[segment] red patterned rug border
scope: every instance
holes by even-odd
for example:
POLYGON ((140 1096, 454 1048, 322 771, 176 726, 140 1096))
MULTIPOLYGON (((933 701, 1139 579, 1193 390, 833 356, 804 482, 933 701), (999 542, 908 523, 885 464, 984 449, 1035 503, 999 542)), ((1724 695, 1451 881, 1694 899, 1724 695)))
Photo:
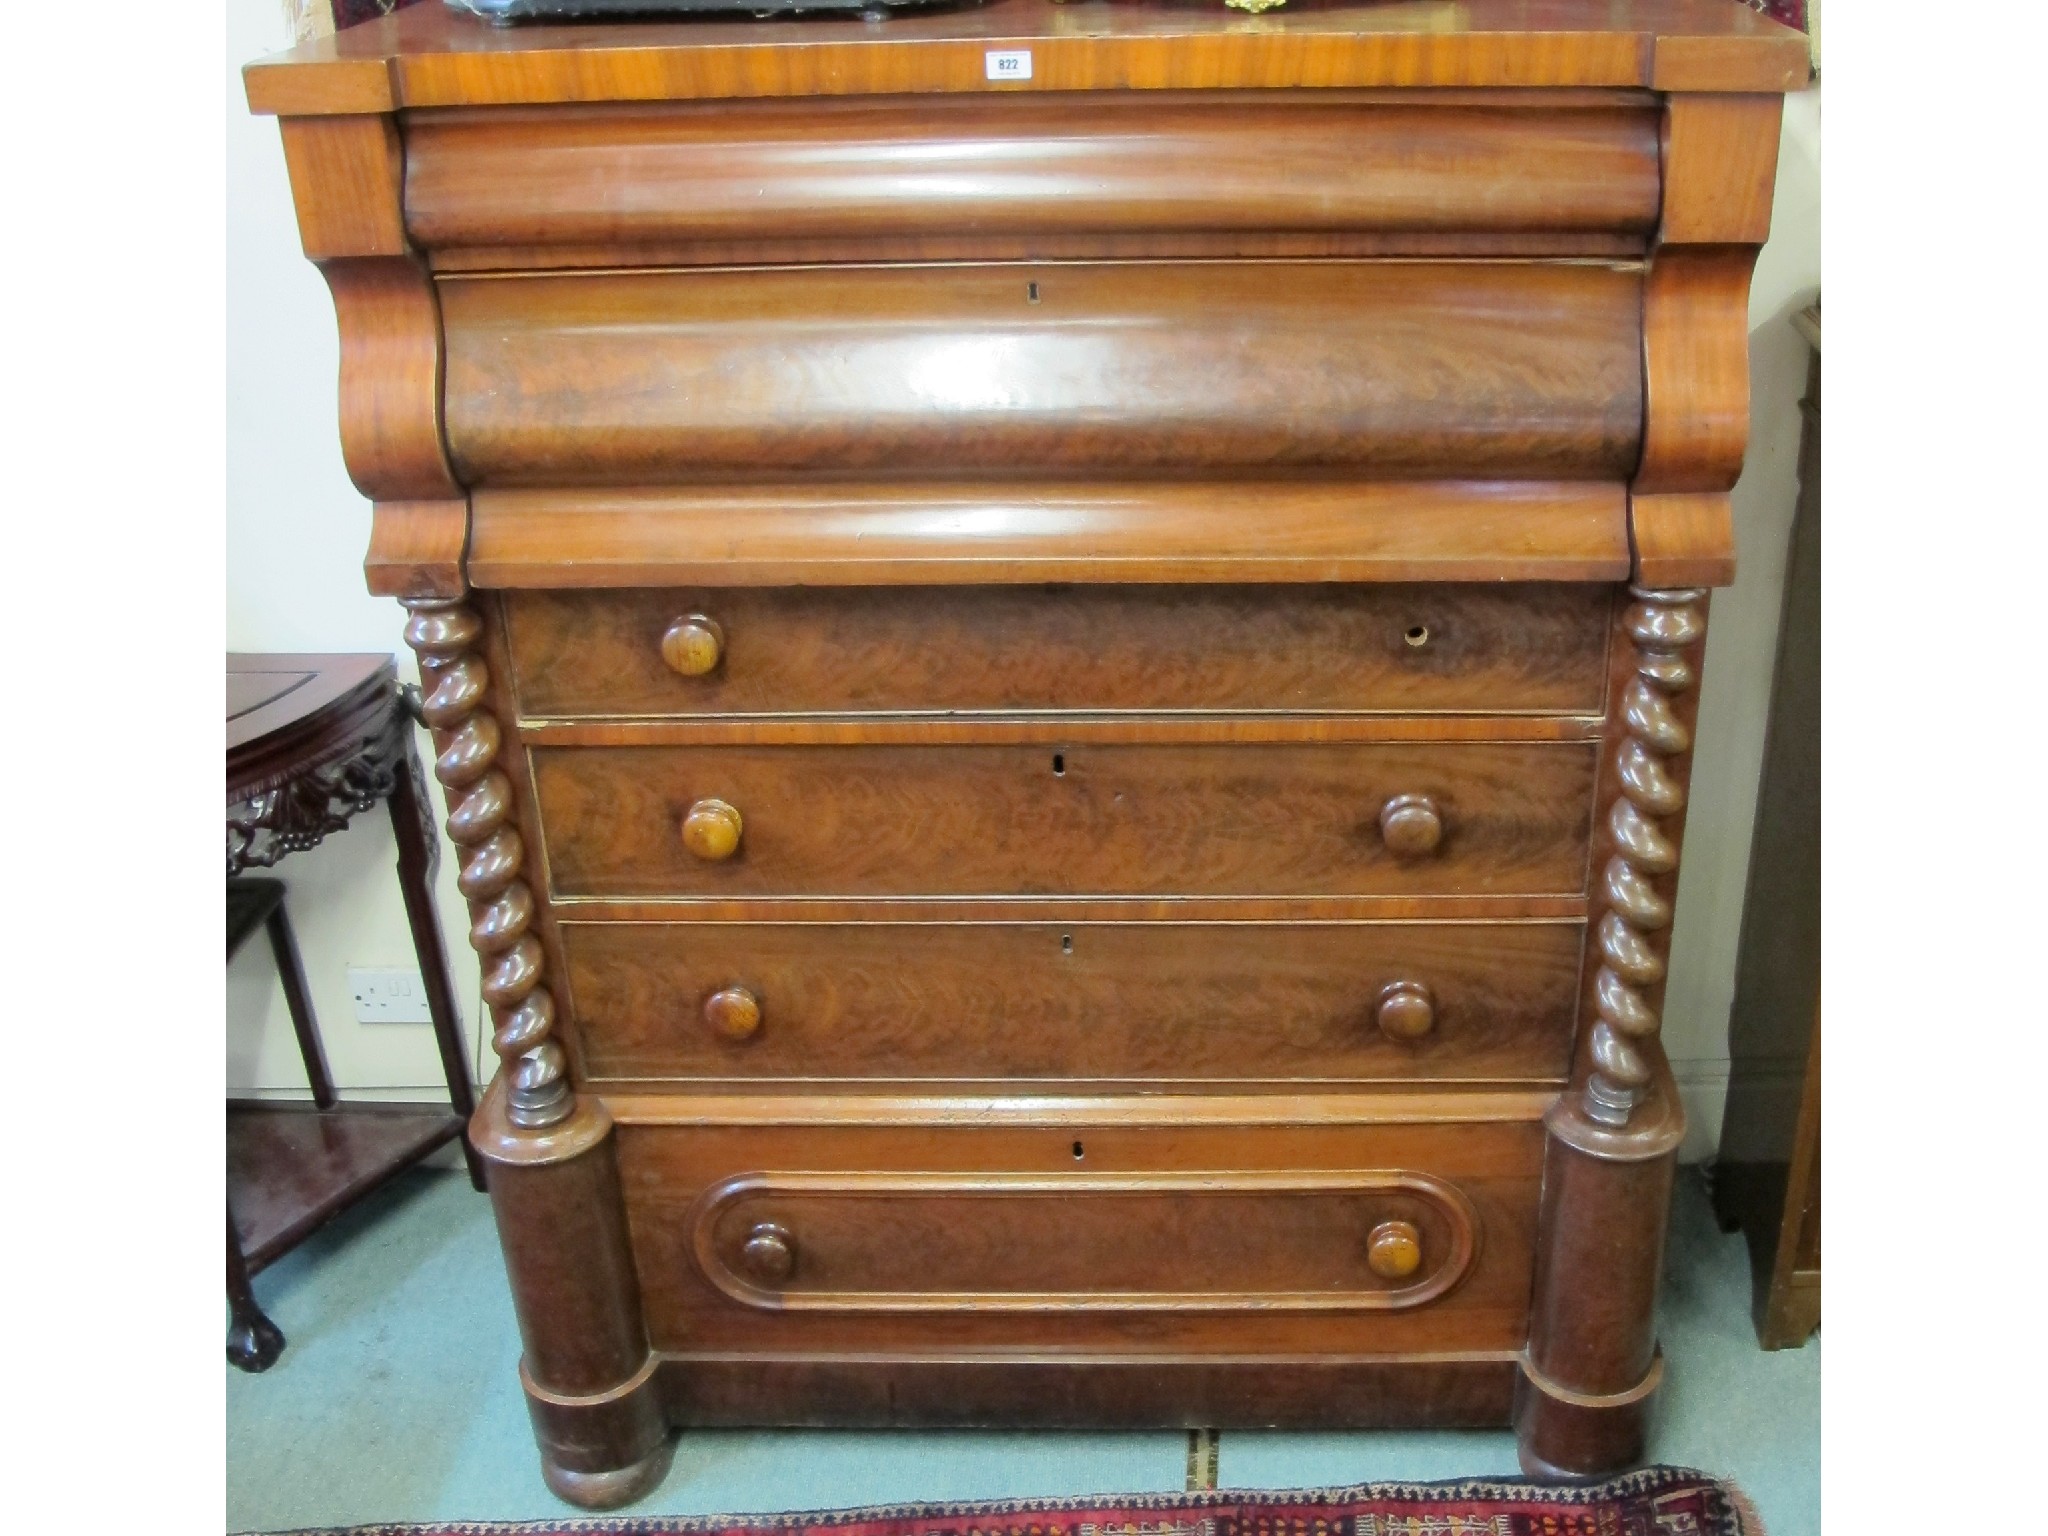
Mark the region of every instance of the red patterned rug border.
POLYGON ((407 1522, 297 1528, 242 1536, 792 1536, 816 1529, 956 1519, 996 1519, 1080 1513, 1293 1509, 1324 1507, 1341 1519, 1337 1506, 1512 1502, 1571 1510, 1629 1499, 1698 1491, 1713 1494, 1707 1523, 1696 1526, 1698 1536, 1766 1536, 1750 1500, 1731 1482, 1688 1467, 1654 1466, 1593 1483, 1547 1483, 1513 1479, 1461 1479, 1422 1483, 1390 1482, 1303 1489, 1213 1489, 1177 1493, 1111 1494, 935 1503, 910 1503, 743 1514, 588 1517, 513 1521, 407 1522))

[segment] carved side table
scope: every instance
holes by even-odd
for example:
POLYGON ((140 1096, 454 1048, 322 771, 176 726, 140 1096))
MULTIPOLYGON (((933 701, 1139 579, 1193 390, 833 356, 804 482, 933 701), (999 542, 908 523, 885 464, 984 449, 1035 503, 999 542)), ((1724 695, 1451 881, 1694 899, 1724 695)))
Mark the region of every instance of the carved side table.
MULTIPOLYGON (((438 854, 408 710, 389 655, 229 655, 227 659, 227 847, 229 954, 260 924, 268 927, 314 1099, 311 1104, 229 1100, 227 1119, 227 1289, 231 1317, 227 1357, 244 1370, 261 1371, 277 1360, 286 1340, 255 1301, 249 1279, 348 1206, 461 1133, 475 1106, 460 1017, 432 893, 438 854), (236 878, 345 829, 354 815, 388 798, 398 849, 398 875, 448 1087, 449 1105, 338 1102, 326 1068, 277 883, 236 878)), ((484 1188, 475 1153, 463 1142, 473 1183, 484 1188)))

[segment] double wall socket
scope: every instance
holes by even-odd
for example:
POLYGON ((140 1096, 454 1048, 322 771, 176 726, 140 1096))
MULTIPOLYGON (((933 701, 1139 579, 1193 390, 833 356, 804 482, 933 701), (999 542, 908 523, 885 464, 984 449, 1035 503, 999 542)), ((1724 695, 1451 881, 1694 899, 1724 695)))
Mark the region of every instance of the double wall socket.
POLYGON ((411 969, 350 966, 347 971, 357 1022, 364 1024, 426 1024, 432 1021, 420 972, 411 969))

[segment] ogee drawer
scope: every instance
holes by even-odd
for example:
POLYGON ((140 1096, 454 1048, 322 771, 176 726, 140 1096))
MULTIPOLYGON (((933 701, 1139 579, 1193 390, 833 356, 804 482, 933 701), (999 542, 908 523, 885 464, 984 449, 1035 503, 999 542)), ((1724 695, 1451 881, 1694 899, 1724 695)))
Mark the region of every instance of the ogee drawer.
POLYGON ((1601 707, 1611 588, 1597 584, 1542 583, 1517 585, 1360 585, 678 589, 507 592, 505 610, 521 712, 540 718, 820 712, 1059 710, 1491 711, 1597 713, 1601 707))
POLYGON ((652 923, 564 921, 561 926, 583 1069, 592 1079, 1138 1081, 1561 1081, 1569 1065, 1583 928, 1576 920, 1505 923, 1346 922, 944 923, 652 923))
POLYGON ((560 896, 1428 895, 1432 894, 1575 895, 1584 891, 1596 748, 1593 742, 1062 744, 1050 727, 1043 744, 536 747, 531 759, 554 891, 560 896))
POLYGON ((657 1348, 940 1347, 950 1344, 1168 1347, 1223 1342, 1234 1351, 1512 1348, 1527 1311, 1541 1146, 1540 1124, 1218 1125, 1085 1125, 1069 1120, 1038 1125, 620 1126, 620 1157, 650 1331, 657 1348))
POLYGON ((1103 478, 1311 473, 1466 480, 1627 480, 1643 454, 1643 273, 1631 263, 1449 262, 1238 262, 889 266, 445 277, 436 282, 445 343, 443 417, 448 457, 464 486, 653 486, 809 475, 1103 478))

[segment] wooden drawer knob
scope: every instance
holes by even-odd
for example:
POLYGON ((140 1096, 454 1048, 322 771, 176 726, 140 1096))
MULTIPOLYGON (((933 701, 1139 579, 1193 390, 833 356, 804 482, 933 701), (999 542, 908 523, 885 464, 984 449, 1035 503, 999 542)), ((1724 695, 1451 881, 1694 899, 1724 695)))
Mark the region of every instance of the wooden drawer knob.
POLYGON ((1404 1279, 1414 1274, 1420 1266, 1422 1257, 1420 1235, 1414 1224, 1404 1220, 1391 1220, 1379 1224, 1372 1229, 1368 1241, 1368 1266, 1375 1275, 1388 1280, 1404 1279))
POLYGON ((1379 819, 1384 845, 1398 858, 1414 858, 1428 855, 1436 850, 1442 838, 1443 824, 1438 807, 1428 795, 1404 794, 1389 799, 1380 810, 1379 819))
POLYGON ((703 1003, 702 1014, 707 1025, 716 1033, 729 1040, 740 1041, 747 1039, 756 1033, 761 1024, 761 1008, 758 1000, 746 987, 732 986, 713 992, 703 1003))
POLYGON ((752 1228, 742 1248, 741 1257, 744 1268, 755 1280, 773 1286, 787 1280, 793 1272, 796 1257, 793 1237, 785 1227, 776 1222, 760 1222, 752 1228))
POLYGON ((1385 985, 1380 994, 1376 1014, 1377 1025, 1388 1038, 1405 1042, 1419 1039, 1430 1033, 1434 1024, 1433 994, 1426 985, 1418 981, 1400 980, 1385 985))
POLYGON ((721 800, 713 798, 698 800, 691 805, 682 822, 682 840, 687 850, 698 858, 709 861, 719 861, 730 857, 737 849, 742 831, 742 819, 736 808, 721 800))
POLYGON ((682 676, 695 677, 706 675, 718 666, 723 654, 723 632, 716 620, 701 614, 692 614, 675 619, 664 633, 661 642, 662 659, 667 666, 682 676))

